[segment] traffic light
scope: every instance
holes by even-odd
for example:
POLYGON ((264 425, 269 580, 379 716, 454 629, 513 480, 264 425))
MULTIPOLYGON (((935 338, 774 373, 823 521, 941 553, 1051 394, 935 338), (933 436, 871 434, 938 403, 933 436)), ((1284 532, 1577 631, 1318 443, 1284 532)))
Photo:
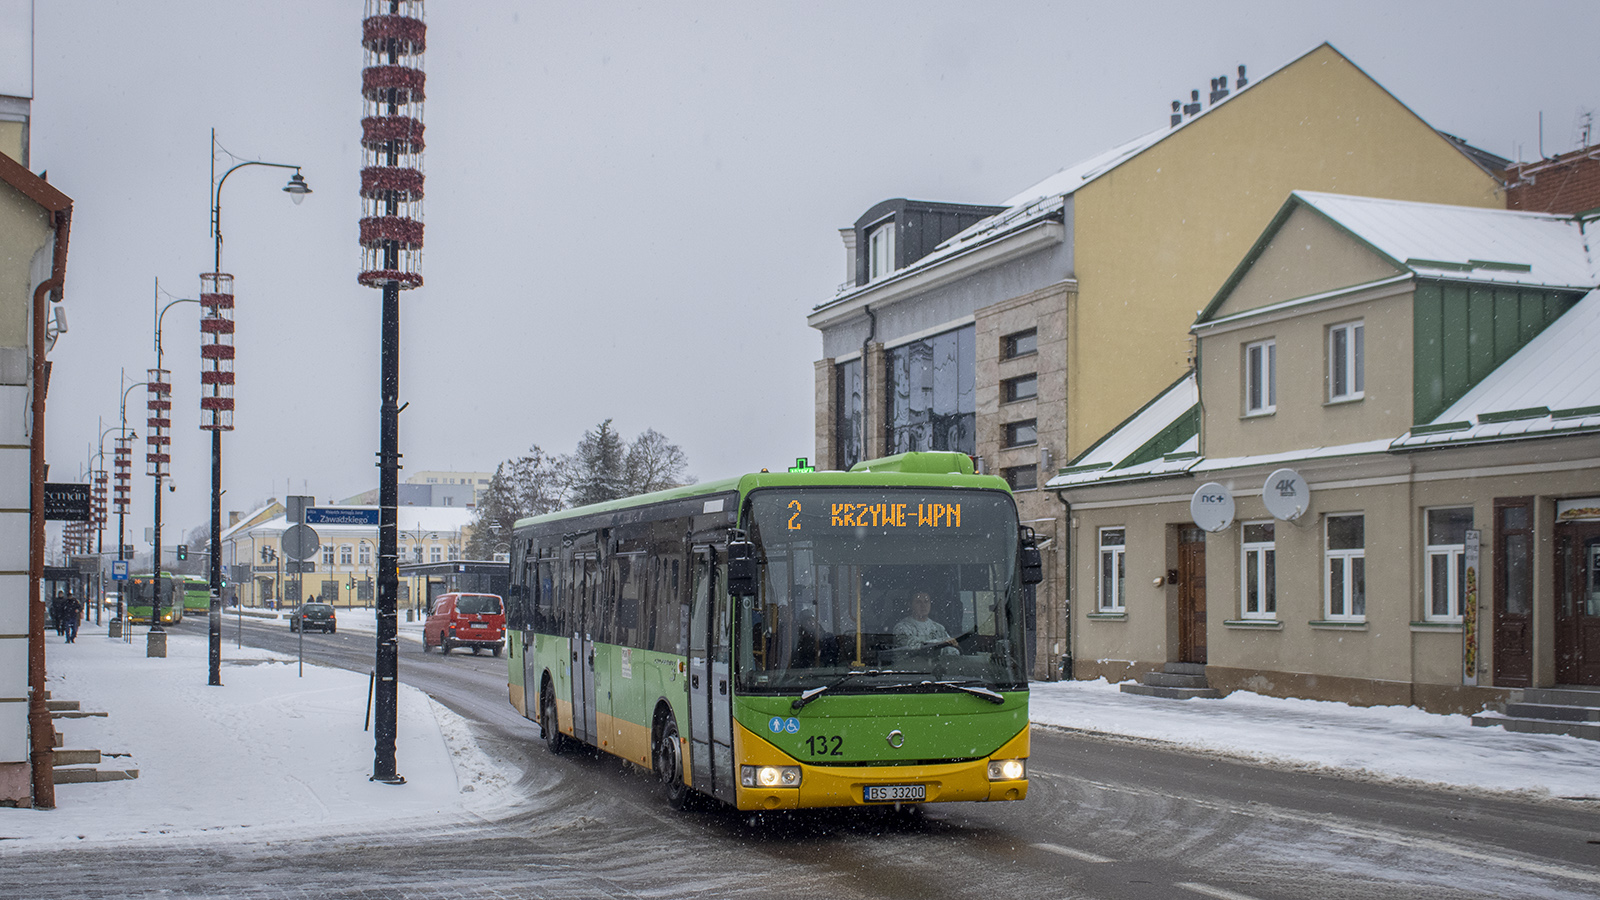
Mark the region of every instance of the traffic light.
POLYGON ((186 561, 188 554, 188 547, 184 544, 180 544, 176 546, 176 559, 179 561, 186 561))

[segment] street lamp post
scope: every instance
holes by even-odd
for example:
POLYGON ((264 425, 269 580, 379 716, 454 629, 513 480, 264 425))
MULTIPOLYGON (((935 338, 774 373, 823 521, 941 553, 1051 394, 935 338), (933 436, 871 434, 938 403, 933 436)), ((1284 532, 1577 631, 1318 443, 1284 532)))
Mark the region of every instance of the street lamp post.
MULTIPOLYGON (((162 519, 162 480, 170 471, 170 437, 167 433, 171 426, 171 392, 170 373, 163 368, 162 321, 166 312, 176 305, 198 301, 180 298, 160 306, 155 317, 155 331, 156 368, 148 370, 146 384, 148 395, 147 472, 154 478, 153 589, 151 620, 147 640, 147 656, 166 656, 165 632, 161 625, 162 519)), ((155 283, 154 302, 159 303, 160 291, 158 278, 155 283)))
POLYGON ((211 506, 210 539, 212 551, 209 567, 209 685, 220 686, 221 636, 221 579, 220 556, 221 524, 221 433, 233 429, 234 395, 233 296, 231 275, 221 273, 220 264, 223 242, 220 199, 223 185, 232 173, 244 167, 259 166, 293 169, 294 173, 283 189, 297 205, 312 191, 302 176, 300 166, 256 160, 239 161, 217 178, 215 170, 218 146, 214 128, 211 133, 212 149, 211 229, 214 240, 214 264, 211 272, 202 274, 202 303, 206 311, 202 321, 202 429, 211 431, 211 506))
MULTIPOLYGON (((144 381, 126 386, 122 393, 120 408, 121 435, 117 440, 114 459, 115 478, 114 503, 118 514, 117 561, 125 561, 125 519, 128 511, 132 461, 131 442, 137 439, 137 434, 127 427, 126 418, 127 395, 134 389, 147 386, 144 381)), ((118 604, 117 617, 125 640, 131 641, 131 631, 127 619, 124 598, 126 581, 118 582, 118 604)))

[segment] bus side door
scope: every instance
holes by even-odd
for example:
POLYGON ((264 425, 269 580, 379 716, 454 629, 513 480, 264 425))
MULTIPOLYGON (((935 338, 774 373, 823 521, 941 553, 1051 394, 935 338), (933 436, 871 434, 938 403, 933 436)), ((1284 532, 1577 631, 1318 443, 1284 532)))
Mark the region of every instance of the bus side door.
POLYGON ((599 604, 598 561, 593 553, 580 553, 573 556, 575 594, 572 648, 572 695, 574 736, 585 743, 596 744, 598 734, 594 636, 598 627, 599 604))
POLYGON ((734 799, 735 774, 733 770, 731 721, 729 630, 731 614, 724 591, 719 590, 718 548, 697 545, 694 549, 689 644, 689 708, 692 776, 695 789, 730 802, 734 799))

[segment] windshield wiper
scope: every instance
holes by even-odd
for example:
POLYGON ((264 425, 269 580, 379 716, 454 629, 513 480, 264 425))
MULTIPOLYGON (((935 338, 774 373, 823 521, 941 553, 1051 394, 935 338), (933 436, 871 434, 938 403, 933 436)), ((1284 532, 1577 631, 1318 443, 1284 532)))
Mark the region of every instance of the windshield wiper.
POLYGON ((916 675, 925 673, 911 671, 876 669, 857 669, 849 671, 834 681, 827 684, 805 690, 791 703, 791 709, 796 710, 801 709, 815 699, 853 677, 868 675, 916 675))
POLYGON ((991 689, 976 685, 952 681, 929 681, 925 680, 915 685, 908 685, 908 687, 925 687, 933 689, 947 689, 956 690, 972 694, 995 704, 1002 704, 1006 701, 1003 695, 991 689))

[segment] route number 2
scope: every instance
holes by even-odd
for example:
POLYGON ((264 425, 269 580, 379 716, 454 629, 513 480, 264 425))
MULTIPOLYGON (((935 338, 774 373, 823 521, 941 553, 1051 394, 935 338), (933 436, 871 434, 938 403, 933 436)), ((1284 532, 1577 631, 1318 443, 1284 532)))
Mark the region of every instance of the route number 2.
POLYGON ((802 509, 800 501, 796 500, 791 500, 787 507, 792 510, 787 526, 788 530, 796 531, 801 530, 801 524, 799 520, 802 509))

